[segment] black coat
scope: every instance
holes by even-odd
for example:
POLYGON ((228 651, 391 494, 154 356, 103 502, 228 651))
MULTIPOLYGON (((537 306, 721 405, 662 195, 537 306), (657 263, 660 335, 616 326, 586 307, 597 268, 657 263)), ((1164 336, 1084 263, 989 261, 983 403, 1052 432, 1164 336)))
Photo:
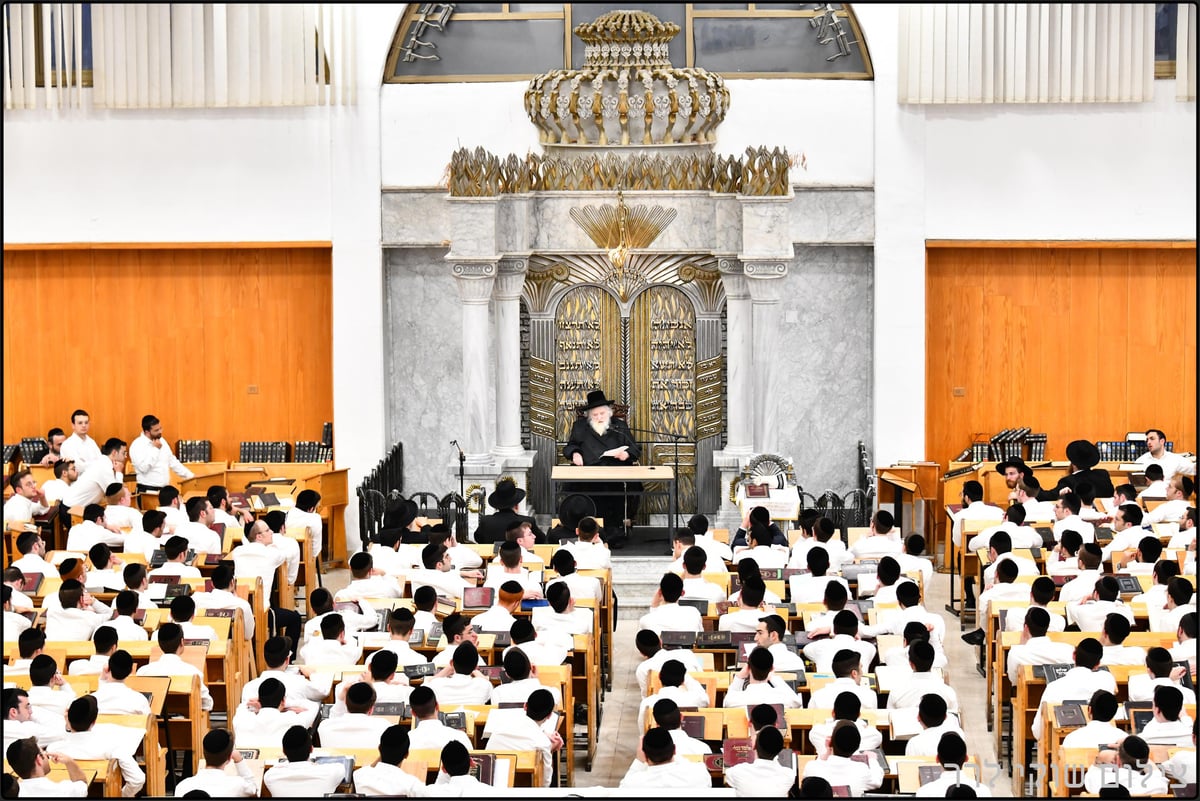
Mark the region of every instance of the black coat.
POLYGON ((1062 478, 1053 489, 1043 490, 1038 494, 1038 500, 1045 501, 1057 500, 1060 496, 1060 490, 1064 488, 1070 488, 1073 493, 1077 485, 1082 482, 1089 482, 1094 489, 1096 498, 1112 498, 1114 491, 1113 484, 1107 471, 1097 468, 1092 468, 1071 474, 1062 478))
POLYGON ((640 457, 640 447, 634 439, 626 423, 615 417, 611 419, 609 429, 603 437, 596 434, 586 417, 577 419, 573 425, 569 440, 563 449, 564 456, 570 461, 575 453, 581 453, 584 466, 630 466, 640 457), (623 461, 601 455, 606 451, 623 445, 627 446, 630 459, 623 461))
POLYGON ((545 534, 541 531, 533 517, 521 515, 511 510, 501 510, 491 514, 481 516, 478 527, 474 534, 474 538, 477 543, 488 543, 503 542, 508 528, 513 521, 530 522, 537 543, 543 544, 547 541, 545 534))

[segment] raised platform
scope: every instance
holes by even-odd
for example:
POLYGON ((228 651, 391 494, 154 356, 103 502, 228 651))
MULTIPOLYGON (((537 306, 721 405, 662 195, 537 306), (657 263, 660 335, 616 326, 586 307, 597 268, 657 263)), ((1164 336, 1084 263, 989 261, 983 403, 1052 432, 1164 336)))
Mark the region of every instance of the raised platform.
POLYGON ((612 551, 613 589, 619 600, 621 619, 635 619, 646 612, 662 576, 672 562, 665 528, 637 527, 623 549, 612 551))

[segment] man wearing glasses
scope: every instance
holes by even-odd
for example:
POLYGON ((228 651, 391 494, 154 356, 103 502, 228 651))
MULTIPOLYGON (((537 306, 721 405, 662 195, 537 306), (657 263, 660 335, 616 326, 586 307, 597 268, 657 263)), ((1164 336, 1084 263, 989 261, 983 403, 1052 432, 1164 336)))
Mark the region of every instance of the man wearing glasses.
POLYGON ((64 754, 48 752, 39 745, 35 736, 12 742, 6 752, 8 763, 20 779, 20 791, 23 796, 34 797, 72 797, 83 798, 87 796, 87 779, 74 759, 64 754), (56 781, 49 776, 53 765, 60 765, 66 769, 68 778, 64 781, 56 781))

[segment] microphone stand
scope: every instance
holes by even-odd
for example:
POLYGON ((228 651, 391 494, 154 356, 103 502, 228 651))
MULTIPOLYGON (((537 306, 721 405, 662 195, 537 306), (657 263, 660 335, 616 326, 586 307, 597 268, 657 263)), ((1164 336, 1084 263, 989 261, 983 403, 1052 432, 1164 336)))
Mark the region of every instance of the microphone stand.
POLYGON ((669 546, 673 545, 675 532, 677 525, 679 465, 679 445, 684 436, 680 434, 650 429, 642 429, 629 427, 630 431, 663 438, 668 438, 673 441, 674 460, 673 469, 674 477, 671 483, 669 527, 668 528, 668 542, 669 546))
POLYGON ((463 530, 459 539, 461 541, 466 541, 467 535, 467 524, 466 517, 470 514, 465 496, 465 454, 463 450, 456 440, 452 440, 450 444, 457 448, 459 465, 458 474, 460 485, 460 491, 459 496, 462 500, 463 505, 463 530))

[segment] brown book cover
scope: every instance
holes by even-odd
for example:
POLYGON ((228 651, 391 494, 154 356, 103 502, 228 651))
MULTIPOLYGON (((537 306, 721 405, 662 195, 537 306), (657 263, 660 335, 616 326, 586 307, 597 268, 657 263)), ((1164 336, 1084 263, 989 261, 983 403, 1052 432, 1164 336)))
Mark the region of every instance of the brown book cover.
POLYGON ((469 774, 474 777, 483 784, 492 785, 494 781, 495 765, 496 758, 495 754, 485 753, 471 753, 470 758, 471 763, 469 774))
POLYGON ((697 739, 704 739, 705 721, 705 717, 698 715, 686 715, 681 717, 681 730, 690 737, 697 739))
POLYGON ((1080 727, 1086 725, 1087 720, 1083 710, 1083 704, 1088 703, 1085 701, 1065 701, 1055 708, 1056 725, 1060 728, 1080 727))
POLYGON ((724 767, 728 768, 735 765, 754 761, 755 757, 754 748, 749 738, 728 738, 722 744, 722 756, 724 767))
POLYGON ((24 578, 23 591, 32 594, 36 595, 42 584, 44 577, 42 573, 25 573, 24 578))
POLYGON ((763 705, 769 706, 775 713, 774 727, 783 731, 787 730, 784 707, 783 704, 775 703, 773 704, 757 704, 745 707, 748 720, 755 707, 763 705))

